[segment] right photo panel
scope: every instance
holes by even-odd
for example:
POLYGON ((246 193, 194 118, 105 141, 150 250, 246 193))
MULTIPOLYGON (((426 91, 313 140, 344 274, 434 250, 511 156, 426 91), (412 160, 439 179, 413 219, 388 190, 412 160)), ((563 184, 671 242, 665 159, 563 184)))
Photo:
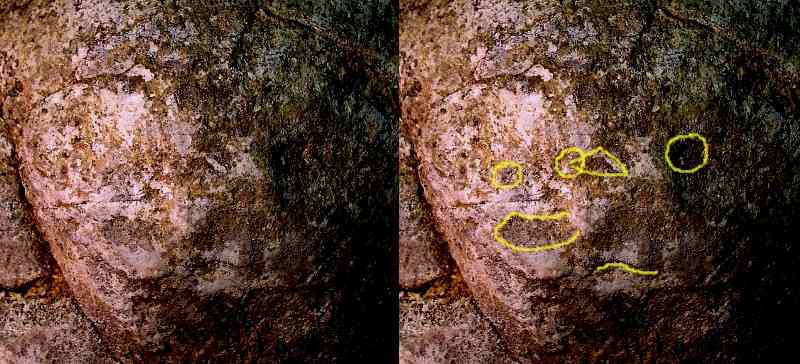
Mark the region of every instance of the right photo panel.
POLYGON ((400 94, 402 109, 400 141, 399 354, 400 363, 752 363, 780 358, 799 343, 791 333, 800 321, 799 226, 800 170, 800 9, 789 1, 750 1, 460 0, 450 1, 400 0, 400 94))

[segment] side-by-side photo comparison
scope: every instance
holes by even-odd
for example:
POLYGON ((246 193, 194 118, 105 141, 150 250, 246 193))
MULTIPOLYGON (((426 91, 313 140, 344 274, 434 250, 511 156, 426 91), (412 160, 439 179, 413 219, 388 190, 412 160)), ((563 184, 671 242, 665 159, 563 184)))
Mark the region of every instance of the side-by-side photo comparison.
POLYGON ((732 364, 791 362, 800 341, 800 114, 800 2, 783 0, 0 0, 0 364, 278 363, 527 364, 732 364))

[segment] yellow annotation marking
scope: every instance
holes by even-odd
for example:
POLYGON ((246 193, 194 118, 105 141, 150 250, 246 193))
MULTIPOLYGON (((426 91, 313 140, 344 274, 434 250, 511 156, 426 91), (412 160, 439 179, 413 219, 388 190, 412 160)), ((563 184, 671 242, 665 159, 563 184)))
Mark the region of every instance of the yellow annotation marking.
POLYGON ((702 135, 692 132, 685 134, 680 134, 673 137, 667 142, 664 155, 666 161, 669 168, 674 172, 687 174, 696 172, 708 163, 709 147, 707 140, 702 135), (702 163, 690 169, 682 169, 675 166, 672 162, 669 156, 670 149, 672 144, 678 141, 687 140, 693 140, 695 139, 701 141, 703 144, 703 159, 702 163))
POLYGON ((595 148, 588 152, 579 147, 573 146, 564 149, 558 153, 554 161, 554 169, 559 176, 566 179, 572 179, 582 174, 586 174, 598 177, 625 177, 629 176, 628 168, 618 158, 601 146, 595 148), (586 169, 586 160, 591 157, 600 153, 604 155, 616 168, 617 172, 599 172, 586 169), (573 153, 579 156, 568 161, 568 166, 574 169, 574 173, 568 174, 561 170, 561 161, 568 155, 573 153))
POLYGON ((522 171, 523 168, 521 164, 513 161, 503 161, 493 166, 491 176, 491 186, 498 189, 505 190, 514 188, 518 186, 522 183, 523 178, 522 171), (498 181, 498 175, 499 171, 508 168, 515 168, 515 177, 513 181, 509 184, 503 184, 498 181))
POLYGON ((614 262, 612 263, 607 263, 600 266, 596 268, 595 273, 598 273, 611 268, 616 269, 621 269, 626 272, 638 275, 647 276, 657 275, 659 271, 652 271, 640 270, 633 267, 625 263, 619 262, 614 262))
POLYGON ((495 240, 499 243, 515 252, 536 253, 547 251, 563 247, 573 243, 580 237, 580 229, 576 230, 568 239, 561 241, 544 245, 532 247, 523 247, 512 244, 502 236, 502 229, 513 217, 518 217, 528 221, 556 221, 565 219, 570 217, 569 212, 565 211, 550 215, 527 214, 516 211, 512 211, 501 220, 494 228, 493 235, 495 240))
POLYGON ((566 179, 572 179, 583 173, 585 165, 585 159, 583 156, 587 153, 581 148, 573 146, 566 148, 559 152, 554 161, 554 169, 559 176, 566 179), (567 174, 562 171, 560 167, 561 162, 563 158, 572 153, 576 153, 580 156, 569 161, 568 165, 575 170, 575 174, 567 174), (576 160, 578 165, 575 165, 576 160))

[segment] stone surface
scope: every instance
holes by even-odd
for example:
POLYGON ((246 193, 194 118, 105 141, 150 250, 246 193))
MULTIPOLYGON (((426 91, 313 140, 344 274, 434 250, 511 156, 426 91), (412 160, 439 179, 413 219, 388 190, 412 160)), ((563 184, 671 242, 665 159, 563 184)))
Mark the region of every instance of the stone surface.
POLYGON ((458 273, 440 280, 423 294, 412 292, 402 292, 400 296, 400 333, 399 362, 407 364, 464 363, 487 363, 510 364, 515 362, 505 350, 502 340, 493 329, 489 321, 483 317, 474 301, 470 297, 458 273))
POLYGON ((9 289, 16 288, 44 276, 48 270, 48 264, 46 259, 45 244, 38 237, 35 232, 29 209, 26 204, 18 174, 16 162, 13 155, 13 147, 10 141, 6 136, 6 129, 4 123, 0 117, 0 289, 9 289))
MULTIPOLYGON (((401 98, 404 120, 411 120, 421 132, 412 140, 419 162, 420 179, 435 220, 483 313, 492 320, 513 354, 524 362, 742 362, 761 360, 787 348, 783 336, 767 327, 774 325, 788 330, 797 320, 797 277, 791 273, 800 255, 792 237, 800 220, 791 207, 800 201, 797 67, 797 34, 787 30, 799 20, 795 10, 785 3, 736 2, 725 9, 693 2, 517 1, 435 1, 406 7, 401 17, 401 98), (589 150, 601 146, 619 158, 631 173, 626 179, 585 175, 572 179, 560 178, 553 170, 554 156, 571 145, 589 150), (670 137, 689 132, 702 133, 710 143, 709 164, 694 175, 671 172, 663 158, 664 148, 670 137), (519 246, 529 247, 566 239, 577 230, 581 237, 572 245, 540 253, 516 253, 494 241, 493 228, 512 210, 528 214, 553 214, 565 210, 570 217, 547 223, 514 219, 501 234, 519 246), (524 180, 519 187, 504 191, 491 187, 491 167, 505 159, 522 163, 524 180), (602 264, 617 261, 659 273, 655 276, 641 276, 618 270, 595 273, 602 264)), ((683 167, 700 162, 702 150, 685 144, 673 157, 683 167)), ((611 161, 593 158, 587 165, 602 171, 611 161)))
POLYGON ((84 317, 78 306, 64 289, 61 277, 57 275, 51 278, 40 280, 25 293, 12 293, 0 292, 0 362, 7 363, 30 364, 59 363, 116 363, 105 349, 101 339, 89 320, 84 317))
POLYGON ((396 63, 390 55, 396 54, 396 10, 390 2, 288 3, 176 1, 162 2, 57 1, 32 3, 0 13, 0 99, 14 136, 23 181, 39 227, 80 306, 101 331, 109 349, 123 361, 306 362, 356 361, 389 354, 364 349, 393 341, 377 333, 393 320, 385 315, 365 321, 376 313, 391 312, 392 278, 384 272, 395 255, 397 196, 395 173, 397 142, 396 63))
POLYGON ((449 258, 443 243, 435 230, 429 208, 425 203, 417 175, 415 155, 411 145, 401 131, 399 147, 400 161, 400 194, 399 199, 400 203, 399 222, 400 233, 399 240, 399 281, 401 289, 413 289, 447 274, 449 270, 449 258))

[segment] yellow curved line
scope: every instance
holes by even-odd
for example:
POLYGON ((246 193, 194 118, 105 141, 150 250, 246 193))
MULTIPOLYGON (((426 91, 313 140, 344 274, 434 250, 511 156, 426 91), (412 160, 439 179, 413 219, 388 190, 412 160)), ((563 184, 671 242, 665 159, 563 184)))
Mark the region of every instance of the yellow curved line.
POLYGON ((707 140, 702 135, 692 132, 685 134, 680 134, 673 137, 667 142, 665 150, 664 157, 669 168, 674 172, 687 174, 696 172, 708 163, 709 153, 709 146, 707 140), (703 144, 703 159, 702 163, 690 169, 682 169, 674 166, 669 156, 669 152, 672 144, 678 141, 685 140, 690 140, 695 139, 700 140, 703 144))
POLYGON ((554 243, 533 247, 523 247, 515 245, 510 242, 503 237, 501 232, 503 227, 514 217, 518 217, 528 221, 548 221, 561 220, 570 216, 569 212, 565 211, 550 215, 525 214, 517 211, 513 211, 508 214, 494 227, 493 236, 497 242, 515 252, 538 253, 563 247, 573 243, 580 237, 580 229, 576 230, 568 239, 554 243))
POLYGON ((579 147, 571 146, 560 151, 554 159, 554 169, 559 176, 566 179, 571 179, 575 178, 581 174, 586 174, 598 177, 625 177, 629 176, 628 170, 624 163, 618 158, 601 146, 595 148, 588 152, 579 147), (599 153, 603 153, 620 172, 597 172, 586 169, 586 160, 599 153), (576 170, 574 174, 567 174, 562 171, 560 167, 561 162, 569 153, 576 153, 580 156, 569 161, 568 165, 576 170))
POLYGON ((523 168, 521 164, 513 161, 507 160, 508 161, 503 161, 495 165, 492 169, 491 182, 491 186, 498 189, 505 190, 514 188, 518 186, 522 183, 523 176, 522 171, 523 168), (499 171, 508 168, 515 168, 515 179, 509 184, 504 184, 498 183, 497 179, 497 175, 499 171))
POLYGON ((619 262, 615 262, 609 263, 604 264, 597 268, 596 267, 595 274, 611 268, 620 269, 629 273, 645 276, 657 275, 659 271, 650 271, 640 270, 633 267, 625 263, 619 262))

